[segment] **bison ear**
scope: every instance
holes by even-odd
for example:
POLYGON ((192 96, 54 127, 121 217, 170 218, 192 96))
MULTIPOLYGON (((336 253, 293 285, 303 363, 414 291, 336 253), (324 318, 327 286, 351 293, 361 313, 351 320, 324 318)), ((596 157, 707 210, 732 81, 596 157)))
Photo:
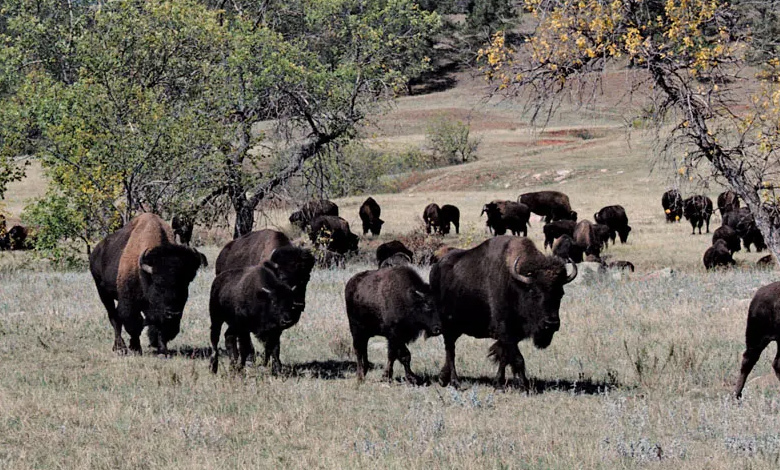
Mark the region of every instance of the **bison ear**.
POLYGON ((197 254, 199 261, 200 265, 199 267, 207 268, 208 266, 208 261, 205 255, 197 250, 192 250, 197 254))

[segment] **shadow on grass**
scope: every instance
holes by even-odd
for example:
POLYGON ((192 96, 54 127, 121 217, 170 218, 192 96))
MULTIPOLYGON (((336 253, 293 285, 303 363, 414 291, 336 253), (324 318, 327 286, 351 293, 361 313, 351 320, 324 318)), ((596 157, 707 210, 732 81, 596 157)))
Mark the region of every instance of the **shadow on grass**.
POLYGON ((428 72, 423 73, 420 77, 411 80, 409 84, 410 88, 410 96, 416 96, 445 91, 454 88, 457 84, 457 80, 453 75, 460 70, 460 65, 456 62, 451 62, 436 69, 428 72))
MULTIPOLYGON (((212 347, 197 347, 185 345, 175 349, 169 349, 167 354, 171 357, 178 357, 190 359, 209 359, 212 351, 212 347)), ((220 355, 225 355, 226 351, 223 349, 219 349, 220 355)))
MULTIPOLYGON (((598 395, 608 391, 623 390, 632 388, 612 381, 596 381, 587 378, 575 381, 566 379, 561 379, 551 380, 530 378, 530 392, 534 394, 540 394, 548 392, 565 392, 577 395, 598 395)), ((477 377, 459 376, 460 382, 458 390, 466 390, 475 385, 480 385, 495 388, 509 392, 516 391, 514 392, 522 393, 521 389, 515 385, 516 381, 510 381, 505 387, 495 387, 495 382, 494 377, 483 376, 477 377)), ((435 384, 439 384, 438 375, 427 375, 423 377, 425 385, 435 384)))
POLYGON ((294 364, 288 364, 285 375, 292 377, 308 377, 327 380, 342 379, 348 378, 347 374, 355 374, 357 370, 356 363, 352 361, 327 360, 323 361, 311 361, 306 363, 294 364))

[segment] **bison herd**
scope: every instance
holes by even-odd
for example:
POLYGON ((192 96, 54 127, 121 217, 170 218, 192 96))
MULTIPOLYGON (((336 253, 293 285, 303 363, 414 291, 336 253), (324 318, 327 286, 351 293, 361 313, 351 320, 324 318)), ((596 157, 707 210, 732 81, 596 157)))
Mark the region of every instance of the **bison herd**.
MULTIPOLYGON (((494 200, 482 206, 491 238, 470 249, 448 248, 438 251, 427 282, 411 267, 416 254, 397 239, 380 244, 376 251, 377 269, 356 273, 345 285, 346 312, 357 362, 357 380, 362 381, 369 369, 367 346, 369 338, 380 335, 388 340, 385 378, 391 380, 395 361, 401 361, 407 382, 418 384, 424 381, 412 371, 408 344, 421 335, 444 337, 444 363, 439 378, 441 385, 458 384, 455 356, 457 339, 463 335, 494 340, 488 355, 497 363, 496 386, 507 386, 506 369, 509 365, 517 386, 528 391, 530 385, 518 343, 530 338, 537 348, 547 348, 561 325, 559 313, 565 285, 577 277, 577 263, 587 260, 601 262, 601 252, 612 242, 627 243, 631 229, 625 209, 619 205, 605 206, 590 220, 578 220, 567 195, 553 190, 522 194, 517 201, 494 200), (545 256, 527 236, 531 212, 543 218, 544 247, 553 253, 545 256)), ((175 218, 171 227, 155 214, 142 214, 98 244, 90 255, 90 270, 114 331, 113 350, 141 354, 140 334, 146 326, 150 346, 160 354, 167 354, 167 344, 178 334, 190 284, 199 268, 207 266, 206 257, 188 245, 192 234, 191 219, 175 218), (129 335, 129 349, 122 336, 122 329, 129 335)), ((216 276, 210 289, 210 370, 218 372, 220 336, 224 335, 225 346, 232 370, 239 370, 255 356, 251 334, 264 344, 263 365, 270 361, 273 374, 281 370, 280 341, 282 333, 298 323, 306 306, 306 289, 317 260, 312 250, 294 245, 284 233, 268 229, 252 232, 227 243, 216 258, 216 276)), ((725 192, 717 200, 724 224, 713 232, 713 243, 703 256, 706 268, 734 265, 732 255, 743 247, 760 251, 766 247, 749 211, 741 207, 735 193, 725 192)), ((358 250, 358 239, 333 202, 323 200, 306 203, 288 219, 307 233, 315 248, 341 256, 358 250)), ((766 344, 780 337, 775 305, 780 283, 761 288, 751 303, 747 331, 747 345, 736 393, 740 395, 746 378, 766 344)), ((694 230, 708 229, 713 205, 709 197, 697 195, 684 199, 677 190, 670 190, 661 199, 668 223, 687 218, 694 230)), ((422 213, 427 233, 459 232, 460 210, 452 205, 429 204, 422 213)), ((380 235, 383 224, 380 205, 369 197, 358 210, 364 234, 380 235)), ((618 260, 610 266, 633 270, 633 263, 618 260)), ((780 378, 780 353, 773 364, 780 378)))

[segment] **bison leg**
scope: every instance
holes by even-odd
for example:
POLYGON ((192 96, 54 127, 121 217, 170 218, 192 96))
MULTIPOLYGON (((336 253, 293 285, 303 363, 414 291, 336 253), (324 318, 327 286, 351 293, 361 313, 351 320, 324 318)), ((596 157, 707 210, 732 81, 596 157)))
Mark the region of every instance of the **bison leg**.
POLYGON ((355 352, 357 363, 357 379, 359 382, 364 380, 366 371, 368 370, 368 357, 367 350, 368 338, 353 332, 353 347, 355 352))
MULTIPOLYGON (((735 396, 740 399, 747 377, 760 357, 761 354, 769 342, 763 339, 758 345, 758 347, 748 347, 743 354, 743 358, 740 371, 740 375, 735 390, 735 396)), ((777 363, 777 357, 774 362, 777 363)))
POLYGON ((709 229, 710 218, 708 216, 705 220, 706 224, 706 233, 708 233, 710 232, 709 229))
POLYGON ((140 338, 144 325, 140 310, 135 306, 120 301, 118 307, 118 316, 121 320, 125 329, 128 333, 130 337, 130 345, 129 347, 132 352, 141 355, 142 351, 140 342, 140 338))
POLYGON ((267 363, 270 358, 272 374, 276 374, 281 370, 282 364, 280 360, 280 341, 281 331, 275 331, 263 338, 265 349, 265 357, 264 361, 267 363))
POLYGON ((394 341, 388 340, 387 355, 387 362, 383 376, 384 380, 388 381, 392 381, 393 375, 393 369, 394 363, 397 358, 398 353, 397 346, 394 341))
POLYGON ((773 368, 776 376, 780 381, 780 341, 778 344, 778 350, 775 358, 773 362, 773 368))
POLYGON ((213 316, 211 318, 211 324, 210 337, 212 350, 210 360, 210 367, 212 373, 216 373, 218 369, 218 349, 219 339, 221 332, 223 322, 213 316))
POLYGON ((459 234, 459 220, 457 221, 453 221, 453 224, 455 227, 456 234, 459 234))
POLYGON ((527 377, 526 373, 526 369, 524 359, 517 346, 517 344, 514 344, 513 361, 509 363, 513 372, 514 378, 520 382, 520 388, 525 391, 530 391, 530 383, 527 377))
POLYGON ((440 373, 440 382, 442 386, 452 385, 452 386, 457 388, 459 385, 459 381, 455 365, 455 344, 459 336, 449 337, 445 334, 445 364, 440 373))
POLYGON ((127 352, 127 347, 121 335, 122 323, 118 317, 117 310, 114 300, 109 294, 99 289, 98 293, 101 301, 104 305, 107 311, 109 320, 114 330, 115 335, 114 344, 112 348, 114 352, 127 352))
POLYGON ((421 385, 423 382, 421 378, 413 373, 410 366, 411 362, 411 354, 408 348, 405 344, 400 344, 397 350, 397 357, 403 366, 405 371, 405 374, 407 382, 417 385, 421 385))
POLYGON ((249 331, 246 331, 238 335, 238 341, 240 360, 240 364, 241 368, 245 367, 248 357, 249 359, 250 353, 254 353, 254 352, 250 335, 249 331))
POLYGON ((225 341, 227 353, 230 359, 231 367, 232 371, 239 371, 239 355, 237 341, 237 336, 234 327, 229 325, 225 333, 225 341))

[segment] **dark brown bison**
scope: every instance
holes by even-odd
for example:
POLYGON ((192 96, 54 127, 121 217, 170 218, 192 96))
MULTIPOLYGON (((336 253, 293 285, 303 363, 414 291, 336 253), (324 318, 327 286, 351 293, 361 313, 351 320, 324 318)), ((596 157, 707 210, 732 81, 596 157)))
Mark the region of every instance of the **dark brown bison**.
POLYGON ((579 263, 583 261, 583 256, 584 248, 576 243, 573 238, 566 234, 565 234, 555 240, 552 249, 553 255, 558 257, 566 261, 570 261, 575 263, 579 263))
MULTIPOLYGON (((229 270, 241 269, 256 266, 265 265, 279 281, 283 285, 287 285, 294 289, 294 308, 298 308, 302 311, 296 312, 299 316, 305 308, 306 292, 311 273, 315 263, 315 259, 311 251, 293 246, 287 236, 280 232, 268 229, 251 232, 228 243, 220 252, 215 263, 217 275, 229 270)), ((282 330, 268 331, 263 335, 268 341, 266 345, 266 352, 275 345, 278 345, 282 330)), ((245 348, 250 356, 254 358, 254 350, 250 339, 245 348)), ((266 365, 271 358, 267 353, 262 361, 266 365)))
POLYGON ((737 234, 741 238, 746 251, 750 252, 750 244, 755 245, 756 251, 761 252, 766 246, 763 236, 757 226, 749 208, 745 207, 741 207, 726 213, 723 218, 723 225, 728 226, 735 230, 737 234))
POLYGON ((121 334, 123 325, 130 337, 130 350, 141 355, 140 335, 144 326, 148 326, 150 345, 161 353, 167 353, 167 343, 178 334, 183 310, 188 297, 188 287, 200 266, 205 264, 205 257, 196 250, 175 243, 172 229, 157 215, 147 213, 141 215, 97 244, 90 256, 90 267, 100 298, 106 309, 115 334, 113 350, 126 351, 126 346, 121 334))
POLYGON ((712 201, 710 198, 703 195, 695 195, 684 200, 683 205, 683 214, 687 221, 688 219, 692 226, 692 236, 698 226, 699 234, 701 234, 702 225, 706 224, 706 233, 709 233, 709 224, 711 216, 713 212, 713 206, 712 201))
POLYGON ((600 256, 601 246, 601 242, 595 232, 594 226, 589 220, 582 220, 575 226, 573 238, 575 242, 583 248, 586 255, 591 255, 597 258, 600 256))
POLYGON ((683 199, 678 190, 673 189, 664 193, 662 197, 662 204, 665 214, 667 223, 672 223, 680 221, 683 216, 683 199))
POLYGON ((281 366, 279 355, 281 332, 291 327, 297 323, 304 305, 297 305, 295 287, 284 283, 275 276, 271 261, 266 261, 262 265, 227 270, 217 275, 212 284, 209 305, 211 324, 210 337, 212 349, 210 361, 211 372, 217 373, 218 367, 218 345, 223 324, 227 323, 228 327, 225 333, 226 348, 234 370, 243 368, 248 357, 254 353, 251 341, 250 333, 255 335, 265 346, 266 363, 270 359, 272 363, 272 372, 276 373, 281 366))
POLYGON ((349 252, 356 252, 358 248, 359 237, 351 232, 348 222, 342 218, 334 216, 320 216, 312 222, 311 229, 309 236, 311 241, 316 245, 325 246, 327 250, 343 255, 349 252))
POLYGON ((736 264, 729 249, 725 240, 719 239, 714 242, 713 245, 706 250, 703 257, 703 262, 707 270, 719 267, 726 267, 736 264))
POLYGON ((339 214, 338 206, 334 203, 328 200, 323 199, 321 200, 313 200, 306 203, 297 211, 293 212, 289 217, 289 221, 301 229, 304 230, 311 225, 314 220, 321 216, 333 216, 337 217, 339 214))
POLYGON ((431 203, 425 207, 423 215, 423 220, 425 224, 426 233, 430 234, 433 230, 434 233, 439 232, 441 212, 441 208, 435 203, 431 203))
POLYGON ((382 244, 377 248, 376 253, 377 262, 379 267, 382 267, 384 261, 389 259, 397 255, 407 258, 409 263, 412 263, 414 257, 413 252, 406 247, 403 243, 397 240, 393 240, 382 244))
POLYGON ((180 243, 189 247, 194 228, 194 219, 188 215, 178 214, 172 218, 171 225, 175 238, 178 237, 180 243))
POLYGON ((514 235, 520 235, 527 236, 527 226, 529 225, 530 213, 530 209, 524 204, 510 201, 495 200, 483 206, 482 214, 487 214, 487 225, 492 232, 496 235, 505 235, 508 229, 514 235))
POLYGON ((384 377, 388 380, 392 379, 394 362, 398 359, 404 367, 407 381, 418 385, 422 380, 412 372, 410 365, 411 355, 406 345, 414 340, 422 333, 435 336, 441 333, 441 321, 437 312, 435 300, 430 288, 413 269, 407 266, 398 266, 389 268, 358 273, 347 282, 345 289, 346 308, 357 361, 357 379, 362 382, 369 367, 367 348, 369 338, 376 336, 382 336, 388 339, 388 354, 384 377))
POLYGON ((732 191, 728 190, 723 192, 718 196, 717 201, 717 205, 719 211, 722 217, 727 213, 740 208, 740 201, 738 195, 732 191))
POLYGON ((20 225, 14 225, 11 229, 4 233, 0 233, 0 250, 23 250, 32 249, 32 244, 29 237, 29 230, 27 227, 20 225))
POLYGON ((599 243, 602 249, 604 249, 608 247, 610 239, 610 233, 614 234, 608 226, 598 223, 597 224, 593 224, 593 228, 596 239, 599 243))
POLYGON ((373 236, 379 236, 384 221, 380 219, 381 209, 377 202, 370 196, 361 206, 359 210, 359 215, 362 222, 363 232, 365 236, 370 230, 373 236))
POLYGON ((455 227, 456 234, 459 234, 459 226, 460 212, 458 208, 453 205, 446 204, 442 206, 441 205, 439 223, 440 221, 440 234, 448 234, 450 231, 450 223, 455 227))
POLYGON ((624 208, 619 205, 605 206, 598 212, 594 214, 594 219, 597 224, 606 225, 609 229, 609 237, 614 245, 617 236, 619 236, 621 243, 626 243, 631 228, 628 224, 628 219, 624 208))
POLYGON ((430 274, 431 286, 436 297, 438 310, 442 320, 446 357, 440 378, 443 385, 459 383, 455 365, 455 343, 462 334, 478 338, 492 338, 496 340, 489 353, 499 364, 495 385, 505 385, 505 369, 508 364, 523 388, 528 389, 529 382, 526 376, 524 360, 518 348, 518 341, 531 337, 538 348, 547 348, 560 325, 559 308, 564 293, 563 286, 576 277, 576 264, 571 275, 567 275, 565 263, 557 257, 543 255, 530 239, 522 237, 500 236, 488 240, 472 249, 451 252, 432 267, 430 274))
MULTIPOLYGON (((758 360, 762 352, 771 341, 780 342, 780 306, 777 301, 780 296, 780 282, 776 282, 760 288, 754 296, 749 306, 746 329, 746 349, 743 355, 739 377, 734 391, 737 398, 741 397, 747 377, 758 360)), ((778 343, 778 351, 772 365, 776 376, 780 379, 780 343, 778 343)))
POLYGON ((631 272, 635 272, 635 266, 631 262, 623 260, 618 260, 609 263, 608 267, 609 269, 628 270, 631 272))
POLYGON ((543 226, 543 232, 545 236, 544 247, 552 247, 555 239, 565 234, 573 237, 575 228, 577 224, 575 221, 569 220, 558 220, 545 225, 543 226))
POLYGON ((549 222, 563 219, 577 221, 577 213, 571 210, 569 198, 566 194, 555 191, 540 191, 521 194, 517 201, 526 205, 530 211, 545 218, 545 222, 549 222))
POLYGON ((723 225, 713 232, 712 242, 713 246, 717 240, 724 240, 729 251, 732 254, 741 250, 741 245, 740 238, 736 231, 728 225, 723 225))

